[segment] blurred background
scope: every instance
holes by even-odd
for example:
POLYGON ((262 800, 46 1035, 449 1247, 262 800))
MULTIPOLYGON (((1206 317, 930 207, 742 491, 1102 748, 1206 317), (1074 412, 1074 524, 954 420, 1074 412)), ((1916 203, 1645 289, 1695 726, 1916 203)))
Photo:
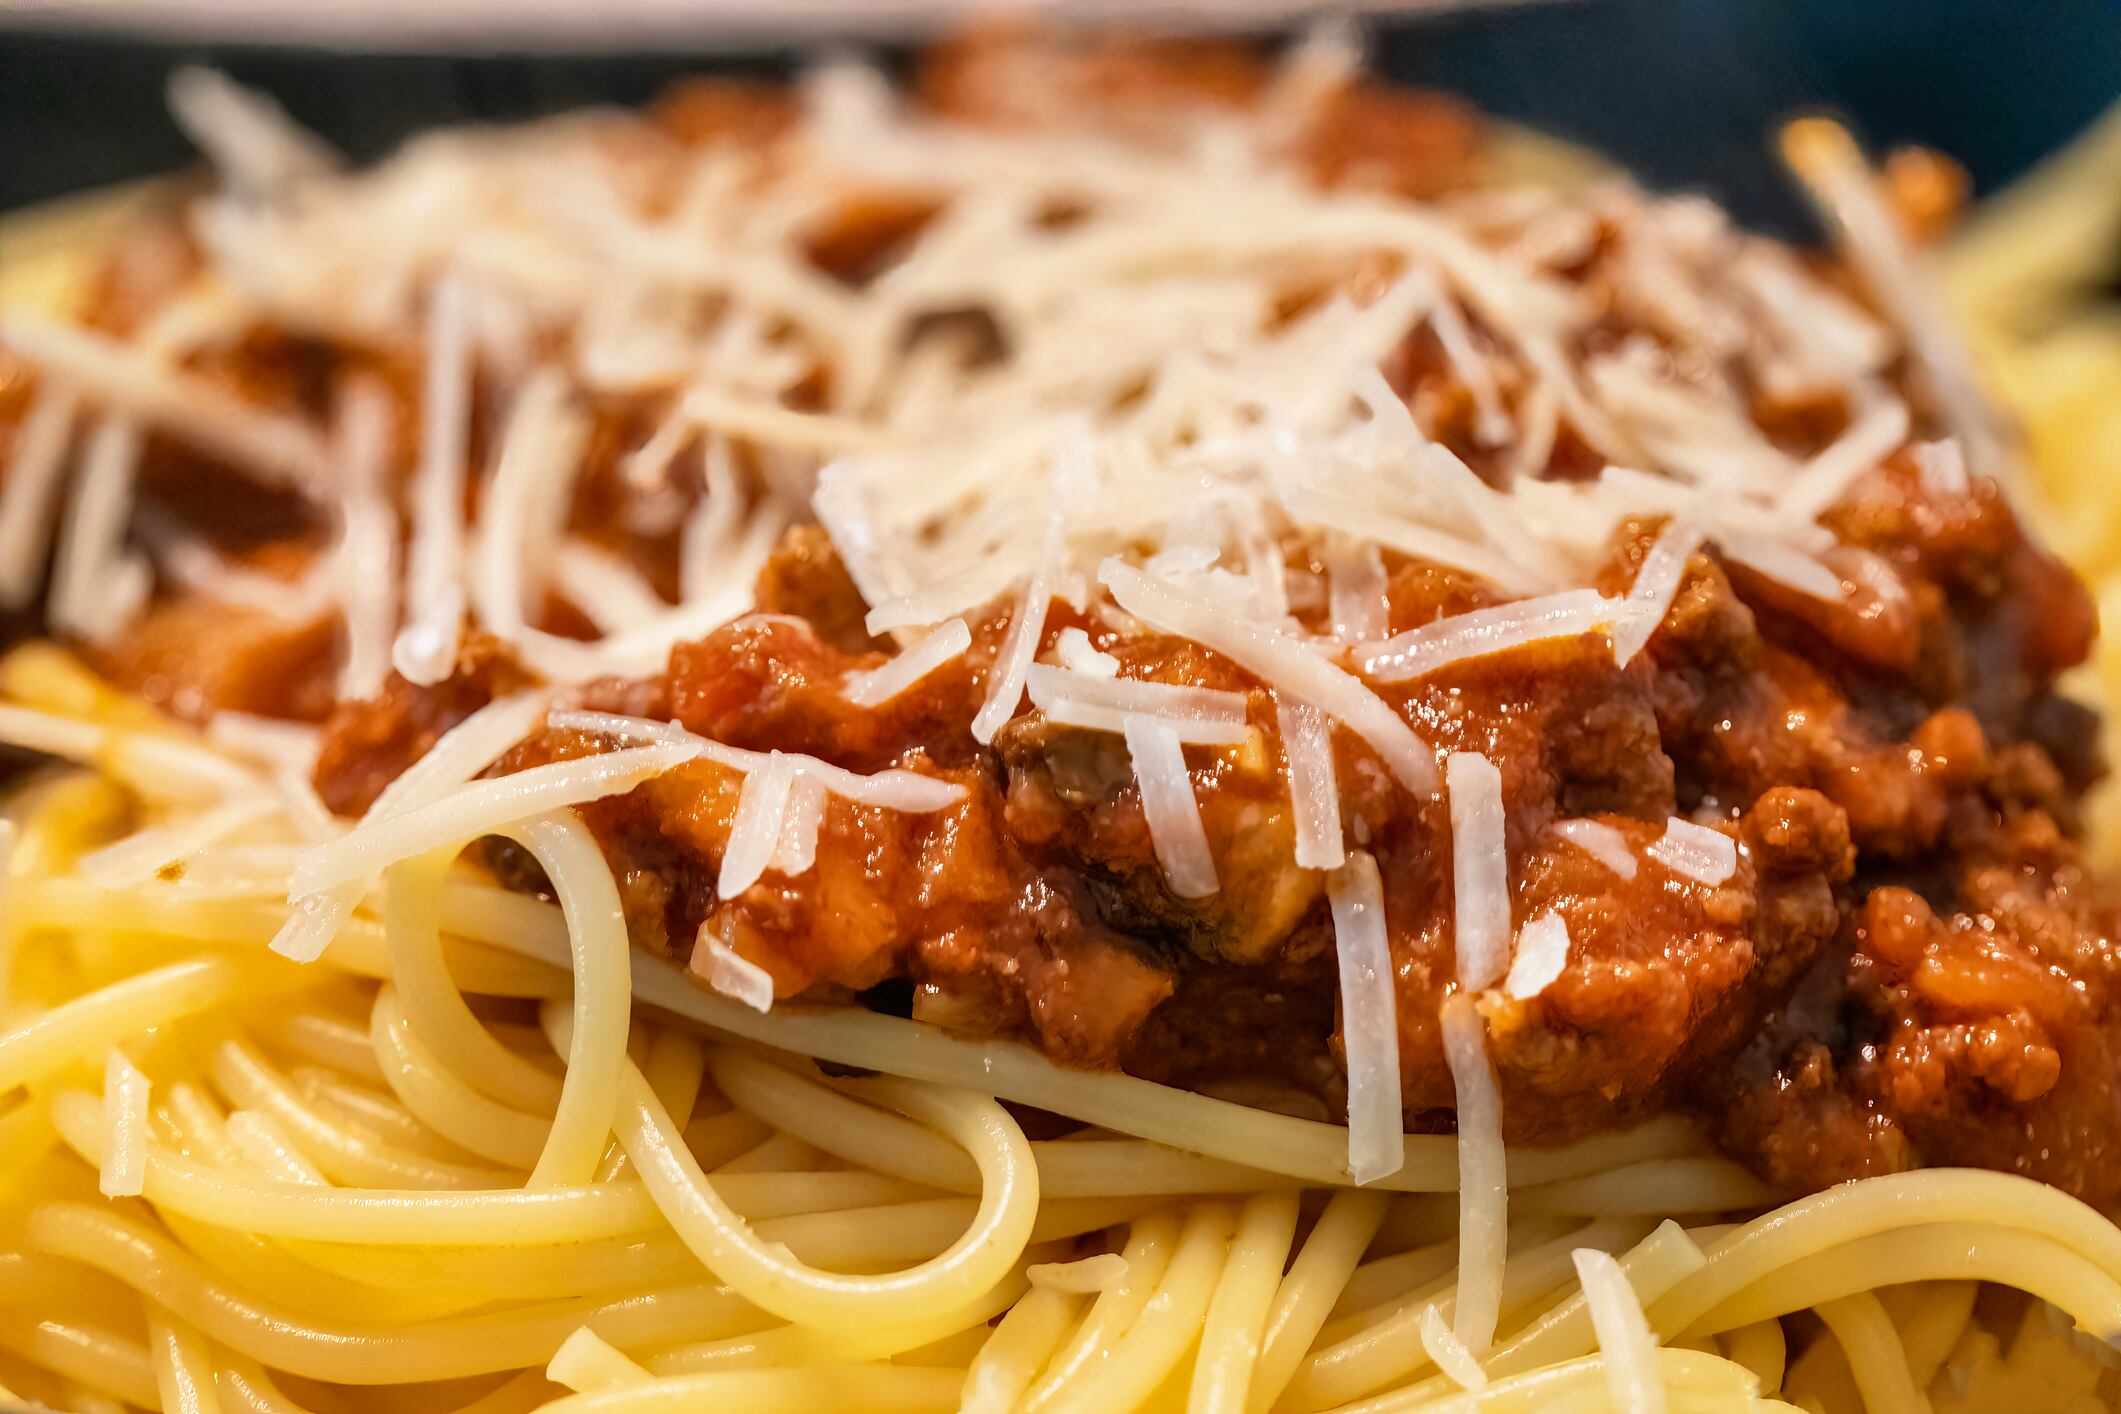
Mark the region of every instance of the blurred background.
MULTIPOLYGON (((2121 0, 1418 0, 1363 6, 1378 65, 1391 78, 1457 93, 1492 111, 1608 150, 1656 186, 1707 190, 1755 225, 1802 231, 1803 211, 1767 154, 1774 123, 1794 110, 1822 107, 1845 116, 1876 147, 1916 142, 1949 152, 1971 171, 1977 193, 1995 189, 2084 127, 2121 93, 2121 0)), ((803 50, 829 42, 876 43, 887 57, 903 54, 933 17, 992 9, 959 0, 910 4, 880 0, 376 0, 335 6, 273 0, 0 0, 0 211, 186 164, 191 154, 163 109, 163 79, 178 64, 206 61, 276 95, 296 117, 357 157, 379 156, 409 132, 442 122, 522 117, 597 101, 639 101, 679 74, 709 69, 785 72, 803 50)), ((1188 24, 1272 30, 1316 8, 1257 0, 1169 0, 1161 7, 1094 0, 1088 5, 1029 7, 1028 14, 1064 10, 1106 20, 1158 13, 1188 24)))

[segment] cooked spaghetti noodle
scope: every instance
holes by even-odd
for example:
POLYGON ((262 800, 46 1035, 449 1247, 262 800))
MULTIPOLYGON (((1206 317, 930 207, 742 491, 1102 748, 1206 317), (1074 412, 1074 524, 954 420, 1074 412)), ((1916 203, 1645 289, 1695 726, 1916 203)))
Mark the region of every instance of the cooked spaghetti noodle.
MULTIPOLYGON (((716 130, 674 166, 629 119, 435 141, 362 178, 206 75, 177 93, 229 187, 197 214, 202 267, 92 331, 24 316, 0 326, 21 371, 0 490, 1 593, 28 605, 53 545, 44 621, 125 690, 47 642, 0 658, 0 740, 45 759, 6 797, 0 916, 0 1390, 67 1410, 1003 1410, 2100 1409, 2121 1395, 2121 1230, 2086 1200, 2100 1152, 2040 1178, 1908 1157, 1850 1181, 1708 1116, 1585 1022, 1555 1069, 1592 1075, 1577 1092, 1542 1093, 1519 1046, 1560 1020, 1613 929, 1574 892, 1528 907, 1524 781, 1507 732, 1474 742, 1410 694, 1524 655, 1524 681, 1637 680, 1723 578, 1887 673, 1876 639, 1936 585, 1818 520, 1862 485, 1890 480, 1918 510, 1987 497, 2002 455, 1937 328, 1894 334, 1840 287, 1687 204, 1461 183, 1455 110, 1409 118, 1314 43, 1180 141, 1124 131, 1236 80, 1220 58, 1085 61, 1077 78, 1131 143, 1071 132, 1051 108, 954 123, 895 110, 861 74, 831 74, 804 101, 707 91, 666 121, 716 130), (996 966, 992 993, 888 948, 846 961, 903 838, 944 842, 901 882, 924 897, 1000 827, 978 812, 1006 768, 1018 813, 1124 780, 1127 854, 1003 881, 1004 905, 935 925, 997 949, 1013 910, 1074 920, 996 966), (839 723, 920 719, 919 750, 791 731, 713 735, 679 698, 817 672, 811 659, 681 665, 734 633, 817 635, 851 596, 859 652, 821 689, 839 723), (1323 1016, 1280 1073, 1140 1042, 1198 984, 1307 936, 1314 973, 1235 973, 1274 1015, 1216 991, 1205 1011, 1237 1036, 1323 1016), (154 456, 236 469, 254 494, 325 506, 332 535, 253 555, 147 474, 154 456), (235 347, 285 373, 305 338, 366 351, 331 368, 329 429, 283 388, 193 354, 235 347), (824 592, 746 617, 750 583, 818 569, 770 552, 810 495, 833 548, 824 592), (1807 455, 1763 433, 1726 395, 1773 383, 1844 401, 1807 455), (1612 247, 1612 308, 1667 340, 1586 353, 1563 296, 1612 247), (883 178, 842 251, 803 204, 827 157, 883 178), (598 462, 591 386, 652 404, 643 436, 598 462), (167 632, 260 635, 264 670, 142 645, 167 632), (1440 953, 1411 951, 1407 877, 1433 853, 1440 953), (1745 365, 1731 385, 1658 361, 1694 340, 1745 365), (1147 992, 1137 1032, 1094 1054, 1095 1019, 1147 992), (1452 607, 1405 624, 1408 577, 1449 581, 1452 607), (1109 941, 1116 929, 1214 957, 1144 962, 1109 941), (1361 186, 1414 133, 1435 140, 1424 167, 1361 186), (1715 294, 1728 256, 1781 313, 1715 294), (1413 327, 1434 381, 1384 379, 1413 327), (762 170, 739 144, 790 129, 807 135, 762 170), (1321 139, 1392 119, 1392 143, 1321 139)), ((1733 900, 1885 933, 1887 918, 1834 911, 1863 822, 1785 797, 1776 819, 1665 783, 1653 816, 1578 804, 1537 867, 1644 885, 1656 927, 1767 950, 1733 900), (1839 851, 1789 843, 1839 817, 1839 851)), ((1793 140, 1891 319, 1912 278, 1869 170, 1815 130, 1793 140)), ((1933 777, 1988 745, 1942 709, 1917 734, 1933 777)), ((1706 1022, 1657 1065, 1710 1065, 1706 1022)), ((2030 1059, 1989 1073, 2028 1105, 2030 1059)))

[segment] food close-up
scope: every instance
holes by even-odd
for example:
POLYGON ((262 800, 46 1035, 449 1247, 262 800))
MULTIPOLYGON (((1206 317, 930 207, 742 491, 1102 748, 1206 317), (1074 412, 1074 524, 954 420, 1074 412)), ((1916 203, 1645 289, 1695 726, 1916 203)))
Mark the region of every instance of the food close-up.
POLYGON ((1995 194, 1933 147, 1878 144, 1826 108, 1793 108, 1757 134, 1804 234, 1382 69, 1346 18, 1239 35, 1115 28, 979 20, 880 53, 809 41, 787 65, 674 76, 646 100, 419 130, 356 156, 219 68, 172 62, 165 98, 195 156, 164 173, 0 216, 0 1408, 172 1414, 701 1410, 1671 1411, 2084 1414, 2121 1405, 2121 816, 2107 796, 2105 734, 2121 672, 2099 610, 2121 607, 2121 132, 2109 118, 1995 194))

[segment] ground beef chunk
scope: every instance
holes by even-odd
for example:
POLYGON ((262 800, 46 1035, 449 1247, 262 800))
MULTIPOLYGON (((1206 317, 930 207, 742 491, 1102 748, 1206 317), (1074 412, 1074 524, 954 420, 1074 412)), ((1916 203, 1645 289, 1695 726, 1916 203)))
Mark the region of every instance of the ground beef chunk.
POLYGON ((1777 1180, 1797 1187, 1928 1164, 1961 1163, 2021 1172, 2089 1197, 2110 1199, 2121 1187, 2113 1150, 2121 1141, 2121 1067, 2113 1022, 2121 958, 2114 945, 2115 904, 2085 878, 2077 850, 2047 811, 2017 795, 2013 779, 2032 767, 1995 771, 1980 798, 1964 801, 1951 826, 1953 873, 1872 887, 1787 1002, 1749 1043, 1731 1070, 1701 1085, 1725 1142, 1777 1180))

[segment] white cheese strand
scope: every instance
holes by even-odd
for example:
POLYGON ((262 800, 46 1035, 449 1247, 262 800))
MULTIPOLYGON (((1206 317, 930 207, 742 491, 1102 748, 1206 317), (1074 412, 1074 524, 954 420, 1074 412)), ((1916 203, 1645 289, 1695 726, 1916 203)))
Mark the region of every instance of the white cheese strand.
POLYGON ((1126 721, 1134 717, 1150 718, 1169 726, 1183 743, 1207 745, 1229 745, 1243 742, 1250 733, 1245 695, 1234 692, 1106 676, 1035 663, 1026 670, 1026 685, 1033 705, 1056 723, 1115 733, 1123 730, 1126 721))
POLYGON ((1486 1387, 1487 1377, 1479 1362, 1454 1333, 1437 1305, 1431 1304, 1424 1307, 1419 1327, 1419 1336, 1423 1349, 1441 1372, 1463 1390, 1478 1390, 1486 1387))
POLYGON ((0 609, 20 610, 34 600, 50 555, 54 514, 80 400, 72 385, 49 379, 15 433, 13 455, 0 482, 0 609))
POLYGON ((1906 403, 1897 399, 1880 399, 1817 456, 1808 461, 1780 496, 1775 496, 1775 507, 1793 519, 1814 519, 1848 493, 1853 486, 1906 443, 1910 423, 1906 403))
POLYGON ((429 685, 445 680, 454 668, 465 606, 462 562, 464 550, 463 522, 473 378, 469 324, 469 294, 459 278, 440 279, 431 293, 427 319, 425 383, 421 407, 421 453, 410 484, 412 534, 408 552, 405 599, 410 614, 393 647, 393 662, 399 673, 416 684, 429 685))
POLYGON ((1684 579, 1689 559, 1703 544, 1704 534, 1699 522, 1685 514, 1671 517, 1646 553, 1627 596, 1632 613, 1613 632, 1614 661, 1623 667, 1642 651, 1666 617, 1684 579))
MULTIPOLYGON (((549 693, 536 690, 497 699, 476 711, 448 731, 379 794, 362 818, 361 829, 442 799, 484 771, 531 732, 546 710, 549 693)), ((293 912, 271 941, 271 950, 298 962, 311 962, 320 957, 366 893, 378 886, 385 865, 379 864, 368 871, 317 894, 292 899, 293 912)))
POLYGON ((1596 859, 1625 881, 1636 877, 1638 864, 1625 834, 1613 826, 1592 819, 1571 819, 1558 822, 1552 827, 1557 835, 1596 859))
POLYGON ((1324 555, 1329 585, 1330 623, 1333 634, 1345 642, 1374 642, 1387 636, 1390 627, 1388 581, 1380 553, 1375 543, 1355 542, 1344 536, 1332 536, 1324 555))
POLYGON ((1054 652, 1057 663, 1062 667, 1076 673, 1107 678, 1118 677, 1120 664, 1117 658, 1096 648, 1085 631, 1071 626, 1057 636, 1054 652))
POLYGON ((765 767, 745 777, 728 839, 725 843, 715 892, 723 899, 734 899, 758 881, 772 861, 781 838, 794 777, 794 764, 779 752, 772 752, 765 767))
POLYGON ((1459 987, 1469 993, 1484 990, 1501 978, 1509 965, 1510 901, 1505 812, 1499 769, 1485 756, 1471 752, 1455 752, 1448 759, 1445 772, 1451 824, 1454 891, 1456 978, 1459 987))
POLYGON ((1341 1012, 1341 1031, 1348 1076, 1348 1169, 1351 1181, 1361 1186, 1396 1173, 1405 1164, 1404 1126, 1401 1093, 1395 969, 1392 962, 1381 878, 1374 858, 1358 850, 1327 878, 1327 891, 1333 922, 1341 1012))
POLYGON ((1470 994, 1460 991, 1446 999, 1441 1014, 1443 1045, 1455 1092, 1459 1167, 1459 1263, 1453 1330, 1460 1344, 1476 1359, 1493 1347, 1499 1317, 1507 1253, 1507 1176, 1499 1091, 1487 1050, 1485 1027, 1470 994))
POLYGON ((513 401, 502 435, 493 473, 485 489, 469 573, 471 602, 484 626, 510 643, 524 643, 543 602, 545 585, 560 544, 575 474, 590 432, 588 420, 570 405, 566 381, 557 369, 542 368, 530 374, 513 401))
POLYGON ((1844 586, 1839 576, 1818 559, 1786 542, 1761 535, 1725 530, 1718 530, 1716 540, 1724 558, 1800 594, 1831 603, 1841 603, 1844 598, 1844 586))
POLYGON ((340 603, 344 647, 337 692, 341 701, 364 701, 379 695, 387 679, 399 608, 397 595, 400 574, 398 517, 388 495, 389 454, 393 429, 388 393, 378 384, 364 380, 350 386, 339 408, 334 450, 338 466, 339 530, 329 571, 340 603))
POLYGON ((1286 762, 1291 797, 1295 860, 1301 868, 1325 870, 1338 869, 1346 860, 1330 726, 1323 713, 1305 704, 1285 701, 1278 704, 1278 725, 1286 762))
POLYGON ((1635 1414, 1664 1414, 1667 1399, 1658 1361, 1659 1342, 1621 1265, 1610 1253, 1594 1248, 1576 1248, 1571 1254, 1605 1366, 1606 1380, 1613 1407, 1635 1414))
POLYGON ((1945 440, 1918 444, 1915 450, 1915 459, 1921 483, 1928 495, 1941 500, 1954 500, 1970 494, 1972 488, 1964 454, 1957 441, 1945 440))
POLYGON ((78 873, 101 888, 116 890, 132 888, 198 854, 277 810, 282 803, 272 795, 233 799, 186 819, 144 829, 86 854, 77 862, 78 873))
POLYGON ((1776 499, 1776 510, 1794 519, 1810 521, 1842 499, 1860 478, 1869 473, 1905 443, 1912 423, 1906 405, 1897 398, 1884 398, 1855 419, 1840 437, 1808 462, 1776 499))
POLYGON ((1529 921, 1519 930, 1512 962, 1503 986, 1504 993, 1517 1000, 1527 1000, 1538 995, 1556 980, 1566 968, 1571 941, 1566 922, 1558 912, 1549 911, 1529 921))
POLYGON ((1565 591, 1441 618, 1419 628, 1364 648, 1363 672, 1377 681, 1396 682, 1421 678, 1456 663, 1557 639, 1571 639, 1609 629, 1617 637, 1643 610, 1587 589, 1565 591))
POLYGON ((735 951, 704 924, 697 937, 690 965, 693 971, 704 977, 715 991, 762 1013, 770 1012, 774 997, 774 985, 770 974, 735 951))
POLYGON ((93 643, 108 643, 146 603, 152 587, 152 573, 142 557, 125 546, 126 527, 132 511, 135 479, 142 440, 137 425, 125 419, 105 419, 91 434, 83 459, 83 468, 65 512, 56 555, 48 613, 55 629, 93 643))
POLYGON ((823 783, 798 765, 794 775, 780 833, 770 868, 791 879, 809 872, 815 863, 820 831, 828 804, 829 793, 823 783))
POLYGON ((675 724, 613 714, 564 709, 551 712, 547 718, 550 728, 611 735, 626 740, 688 748, 719 765, 747 774, 764 769, 778 755, 825 786, 831 793, 859 804, 911 813, 929 813, 945 809, 964 798, 965 787, 897 767, 866 776, 800 753, 772 753, 743 750, 698 736, 675 724))
POLYGON ((971 632, 963 619, 952 619, 923 636, 918 642, 875 668, 848 676, 842 690, 844 698, 855 705, 874 709, 892 700, 939 668, 963 655, 971 646, 971 632))
POLYGON ((1052 596, 1054 567, 1050 551, 1019 594, 1007 636, 991 669, 986 697, 972 721, 972 736, 983 745, 990 744, 999 728, 1015 715, 1024 695, 1027 675, 1037 653, 1052 596))
POLYGON ((1152 717, 1126 716, 1122 729, 1135 774, 1142 809, 1155 855, 1163 870, 1168 888, 1175 896, 1186 900, 1210 896, 1220 889, 1215 865, 1178 735, 1170 724, 1152 717))
POLYGON ((1721 886, 1737 872, 1738 846, 1731 837, 1721 832, 1678 817, 1670 817, 1664 836, 1647 847, 1649 855, 1672 871, 1712 887, 1721 886))

